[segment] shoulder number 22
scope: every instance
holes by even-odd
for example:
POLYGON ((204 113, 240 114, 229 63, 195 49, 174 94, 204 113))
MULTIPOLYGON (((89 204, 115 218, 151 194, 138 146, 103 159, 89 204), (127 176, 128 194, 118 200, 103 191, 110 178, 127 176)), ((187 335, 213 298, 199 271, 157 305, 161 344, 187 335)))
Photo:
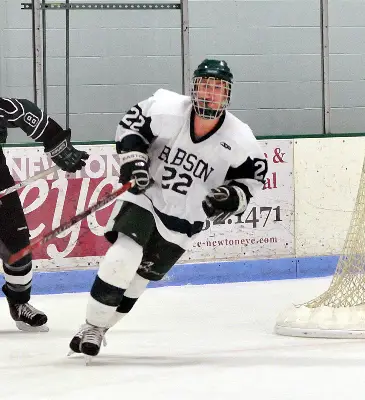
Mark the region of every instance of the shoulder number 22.
POLYGON ((126 125, 131 129, 138 131, 138 129, 142 127, 145 123, 145 119, 141 113, 141 110, 134 106, 128 112, 122 119, 125 125, 126 125))
POLYGON ((267 172, 267 162, 266 160, 262 160, 256 159, 254 163, 255 170, 254 173, 254 179, 257 180, 262 181, 264 178, 267 172))

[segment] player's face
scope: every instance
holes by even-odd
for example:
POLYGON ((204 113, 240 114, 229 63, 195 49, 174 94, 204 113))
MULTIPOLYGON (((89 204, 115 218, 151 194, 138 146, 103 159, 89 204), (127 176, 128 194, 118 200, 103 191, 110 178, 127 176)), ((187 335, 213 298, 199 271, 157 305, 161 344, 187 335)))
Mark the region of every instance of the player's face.
POLYGON ((191 92, 193 107, 198 116, 204 119, 216 119, 220 117, 229 104, 231 89, 231 83, 221 79, 216 79, 212 77, 194 77, 193 79, 192 94, 191 92))
POLYGON ((203 108, 207 106, 208 107, 213 110, 218 110, 226 107, 228 99, 229 91, 229 87, 230 83, 226 81, 220 79, 210 78, 198 78, 196 85, 197 99, 199 106, 203 108))

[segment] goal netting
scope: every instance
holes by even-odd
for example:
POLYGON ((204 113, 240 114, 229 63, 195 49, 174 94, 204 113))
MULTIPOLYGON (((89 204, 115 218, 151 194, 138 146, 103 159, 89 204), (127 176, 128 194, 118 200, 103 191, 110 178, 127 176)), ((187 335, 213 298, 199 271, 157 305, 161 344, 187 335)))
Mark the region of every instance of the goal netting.
POLYGON ((341 256, 340 257, 332 280, 328 290, 316 298, 301 305, 294 305, 279 316, 275 326, 275 332, 282 335, 330 338, 365 338, 365 332, 365 162, 364 160, 355 206, 352 213, 351 221, 341 256))

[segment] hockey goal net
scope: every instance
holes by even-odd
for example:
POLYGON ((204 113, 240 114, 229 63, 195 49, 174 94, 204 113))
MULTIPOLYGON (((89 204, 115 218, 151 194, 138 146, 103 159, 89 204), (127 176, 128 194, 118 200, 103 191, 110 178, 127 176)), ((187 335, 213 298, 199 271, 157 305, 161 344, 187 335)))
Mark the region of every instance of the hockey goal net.
POLYGON ((365 332, 365 162, 364 160, 358 192, 343 250, 338 262, 334 275, 328 290, 316 298, 301 305, 294 305, 279 316, 275 326, 275 332, 282 335, 330 338, 365 338, 365 332))

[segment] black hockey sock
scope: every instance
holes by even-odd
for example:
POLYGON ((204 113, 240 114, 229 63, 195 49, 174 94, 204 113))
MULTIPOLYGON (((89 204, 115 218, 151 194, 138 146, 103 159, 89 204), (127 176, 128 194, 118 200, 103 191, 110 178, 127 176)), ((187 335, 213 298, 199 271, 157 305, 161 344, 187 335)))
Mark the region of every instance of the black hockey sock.
POLYGON ((30 298, 32 282, 32 263, 31 256, 25 256, 20 260, 12 265, 9 265, 5 263, 3 267, 4 271, 4 275, 6 282, 3 286, 2 290, 8 299, 9 302, 13 304, 23 304, 28 302, 30 298))
POLYGON ((129 313, 135 304, 137 302, 138 298, 131 298, 124 296, 123 296, 122 300, 116 310, 117 312, 122 313, 129 313))
POLYGON ((102 304, 113 307, 117 307, 121 303, 125 290, 109 284, 104 281, 97 275, 93 285, 90 292, 92 298, 102 304))

